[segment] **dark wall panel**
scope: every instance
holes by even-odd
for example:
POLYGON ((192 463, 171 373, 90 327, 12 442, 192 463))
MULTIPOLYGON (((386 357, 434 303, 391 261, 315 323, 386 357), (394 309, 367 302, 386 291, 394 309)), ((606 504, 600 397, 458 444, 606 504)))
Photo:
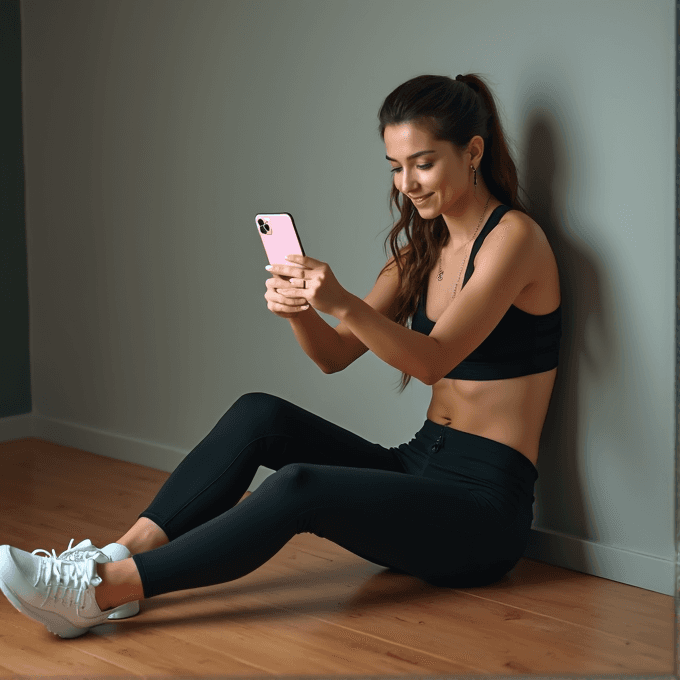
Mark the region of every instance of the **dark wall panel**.
POLYGON ((32 411, 30 372, 29 337, 29 313, 25 219, 21 68, 21 29, 19 0, 0 0, 0 99, 3 103, 0 119, 0 417, 24 414, 32 411))

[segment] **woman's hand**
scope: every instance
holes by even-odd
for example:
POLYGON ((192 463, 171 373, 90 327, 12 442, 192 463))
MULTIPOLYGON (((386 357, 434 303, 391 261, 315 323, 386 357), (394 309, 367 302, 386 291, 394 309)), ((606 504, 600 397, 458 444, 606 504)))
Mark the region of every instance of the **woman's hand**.
MULTIPOLYGON (((276 281, 276 287, 281 289, 279 293, 283 292, 283 296, 294 301, 299 305, 309 304, 317 310, 337 317, 347 304, 350 293, 340 285, 328 264, 310 257, 301 255, 290 255, 287 259, 291 260, 291 265, 280 264, 272 266, 270 272, 274 275, 290 277, 285 286, 280 286, 281 281, 276 281)), ((273 298, 265 296, 269 301, 273 298)), ((272 287, 268 282, 268 289, 272 287)))
POLYGON ((296 288, 290 284, 289 277, 275 274, 265 282, 267 290, 264 296, 267 301, 267 308, 276 315, 282 318, 292 318, 296 316, 301 312, 306 311, 309 307, 303 307, 308 304, 305 298, 297 297, 296 288))

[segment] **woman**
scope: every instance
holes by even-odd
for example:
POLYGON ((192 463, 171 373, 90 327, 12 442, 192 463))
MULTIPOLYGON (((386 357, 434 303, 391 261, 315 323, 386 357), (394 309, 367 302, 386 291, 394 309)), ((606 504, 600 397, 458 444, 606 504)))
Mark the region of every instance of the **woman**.
POLYGON ((296 533, 309 532, 330 540, 368 560, 441 586, 460 587, 491 584, 510 571, 521 558, 529 538, 539 439, 555 380, 561 330, 560 286, 556 262, 546 237, 517 199, 517 174, 504 139, 493 96, 479 76, 419 76, 399 86, 386 99, 379 113, 380 132, 394 179, 390 197, 402 214, 390 234, 393 255, 363 302, 342 288, 326 263, 307 257, 292 258, 291 265, 276 265, 267 284, 268 309, 288 320, 303 349, 327 374, 343 369, 368 350, 402 372, 402 391, 412 375, 434 388, 425 423, 409 442, 392 449, 373 443, 276 396, 256 392, 241 396, 172 474, 132 528, 117 541, 99 549, 86 540, 58 556, 41 549, 28 553, 6 545, 0 549, 0 586, 15 607, 62 637, 76 637, 109 618, 125 618, 139 612, 139 600, 169 592, 226 582, 248 574, 274 556, 296 533), (239 503, 260 464, 277 471, 239 503), (341 322, 334 330, 315 311, 333 313, 341 322), (408 242, 397 252, 394 242, 403 230, 408 242))

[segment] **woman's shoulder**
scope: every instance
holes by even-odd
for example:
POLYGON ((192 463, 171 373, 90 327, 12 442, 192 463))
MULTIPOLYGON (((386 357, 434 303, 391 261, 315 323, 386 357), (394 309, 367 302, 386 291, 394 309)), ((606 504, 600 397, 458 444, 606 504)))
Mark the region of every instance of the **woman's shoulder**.
POLYGON ((519 224, 534 227, 538 227, 537 223, 526 213, 521 210, 515 209, 509 206, 511 208, 505 212, 500 219, 498 225, 515 224, 519 224))
POLYGON ((533 255, 526 263, 527 269, 531 271, 533 276, 537 265, 542 259, 543 247, 547 240, 541 228, 531 217, 521 210, 510 209, 500 218, 497 224, 488 234, 481 246, 475 258, 475 267, 488 257, 493 257, 505 240, 511 235, 520 234, 526 244, 531 244, 530 251, 533 255))
POLYGON ((503 218, 509 218, 506 224, 511 225, 517 225, 517 229, 526 229, 532 234, 534 247, 530 250, 534 255, 527 267, 530 272, 530 282, 523 291, 523 295, 528 296, 523 301, 530 305, 529 297, 533 297, 533 305, 523 310, 533 314, 544 314, 548 313, 561 303, 559 275, 556 258, 548 238, 544 231, 534 219, 523 211, 512 209, 505 214, 503 218))
POLYGON ((502 238, 502 232, 511 229, 515 229, 530 233, 535 239, 537 243, 546 241, 545 233, 535 220, 526 213, 521 210, 510 208, 499 220, 497 227, 502 227, 493 229, 491 233, 496 232, 495 237, 502 238))

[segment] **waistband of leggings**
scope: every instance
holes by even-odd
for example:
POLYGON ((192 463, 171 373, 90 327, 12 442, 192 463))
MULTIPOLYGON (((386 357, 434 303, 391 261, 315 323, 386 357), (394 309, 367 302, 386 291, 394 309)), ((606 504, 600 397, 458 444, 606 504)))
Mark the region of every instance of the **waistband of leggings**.
POLYGON ((464 451, 466 456, 472 455, 475 450, 483 450, 483 458, 485 462, 495 463, 500 467, 519 477, 532 486, 538 478, 538 471, 535 465, 527 457, 517 450, 503 443, 478 435, 466 432, 434 422, 427 417, 420 431, 429 439, 436 441, 441 438, 441 445, 448 449, 464 451))

